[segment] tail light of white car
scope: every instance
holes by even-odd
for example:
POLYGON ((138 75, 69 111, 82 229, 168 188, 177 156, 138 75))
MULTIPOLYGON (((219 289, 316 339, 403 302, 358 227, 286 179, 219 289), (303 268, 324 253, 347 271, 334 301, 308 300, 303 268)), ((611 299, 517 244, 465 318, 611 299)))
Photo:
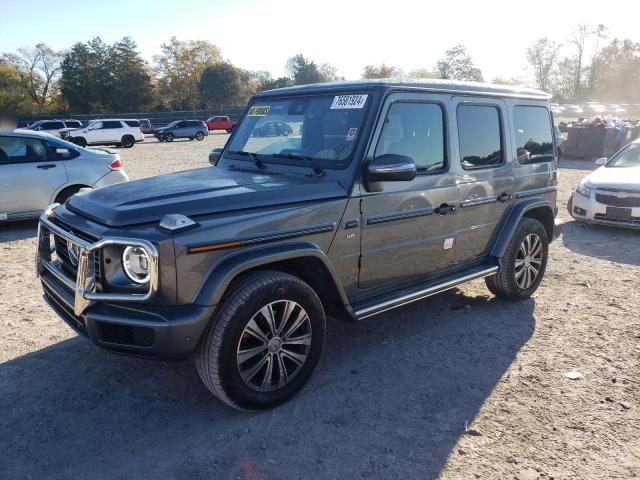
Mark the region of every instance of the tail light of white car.
POLYGON ((109 168, 112 170, 122 170, 123 166, 122 162, 119 156, 118 156, 109 164, 109 168))

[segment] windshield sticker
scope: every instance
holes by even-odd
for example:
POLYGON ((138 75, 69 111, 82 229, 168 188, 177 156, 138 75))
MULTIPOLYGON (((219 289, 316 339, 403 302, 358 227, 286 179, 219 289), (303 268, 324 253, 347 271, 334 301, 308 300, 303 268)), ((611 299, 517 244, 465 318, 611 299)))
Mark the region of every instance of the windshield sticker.
POLYGON ((358 94, 356 95, 343 95, 335 96, 331 105, 330 109, 359 109, 363 108, 369 95, 365 94, 358 94))
POLYGON ((356 128, 350 128, 347 134, 346 139, 348 141, 352 141, 355 139, 358 129, 356 128))
POLYGON ((258 117, 267 116, 271 107, 269 106, 254 106, 252 107, 251 107, 247 115, 247 116, 251 116, 258 117))

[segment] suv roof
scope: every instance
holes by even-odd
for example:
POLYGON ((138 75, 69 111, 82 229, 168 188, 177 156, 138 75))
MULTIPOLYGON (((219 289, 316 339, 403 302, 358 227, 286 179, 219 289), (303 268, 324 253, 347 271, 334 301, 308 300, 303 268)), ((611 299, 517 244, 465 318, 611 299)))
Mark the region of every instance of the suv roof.
POLYGON ((446 80, 435 80, 401 81, 394 79, 375 79, 370 80, 344 81, 312 84, 274 89, 257 93, 255 97, 267 96, 276 94, 313 93, 341 91, 369 89, 400 90, 417 90, 431 92, 439 92, 461 94, 485 95, 505 97, 547 100, 552 96, 539 90, 518 86, 499 85, 475 82, 469 82, 446 80))

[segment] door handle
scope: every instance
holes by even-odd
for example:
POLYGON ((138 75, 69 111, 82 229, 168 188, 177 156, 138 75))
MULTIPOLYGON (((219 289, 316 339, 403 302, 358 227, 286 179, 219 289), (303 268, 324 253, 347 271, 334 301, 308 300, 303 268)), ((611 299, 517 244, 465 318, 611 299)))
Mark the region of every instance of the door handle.
POLYGON ((446 203, 443 203, 438 207, 434 210, 439 214, 441 215, 445 215, 448 213, 453 213, 455 210, 455 205, 450 205, 446 203))
POLYGON ((512 198, 512 194, 510 193, 505 193, 507 192, 503 193, 497 197, 497 200, 503 203, 512 198))
POLYGON ((42 164, 44 165, 39 165, 35 168, 46 170, 52 168, 56 168, 56 165, 54 164, 42 164))

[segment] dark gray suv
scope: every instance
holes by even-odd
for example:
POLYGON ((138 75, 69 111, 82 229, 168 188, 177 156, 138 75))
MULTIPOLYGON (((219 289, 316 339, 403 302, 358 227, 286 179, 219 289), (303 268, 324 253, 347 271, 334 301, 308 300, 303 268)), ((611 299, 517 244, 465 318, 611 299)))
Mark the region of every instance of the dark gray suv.
POLYGON ((249 410, 272 407, 292 397, 309 380, 324 347, 326 315, 359 321, 482 277, 492 293, 508 300, 526 299, 537 289, 544 275, 556 212, 557 160, 548 96, 540 91, 474 84, 438 82, 415 84, 363 81, 302 86, 261 92, 252 99, 224 149, 212 155, 215 166, 135 181, 75 195, 63 205, 52 205, 40 219, 37 266, 47 301, 68 324, 100 346, 115 352, 162 359, 184 359, 195 353, 196 368, 209 390, 232 407, 249 410), (288 124, 287 135, 260 136, 262 127, 272 122, 288 124))

